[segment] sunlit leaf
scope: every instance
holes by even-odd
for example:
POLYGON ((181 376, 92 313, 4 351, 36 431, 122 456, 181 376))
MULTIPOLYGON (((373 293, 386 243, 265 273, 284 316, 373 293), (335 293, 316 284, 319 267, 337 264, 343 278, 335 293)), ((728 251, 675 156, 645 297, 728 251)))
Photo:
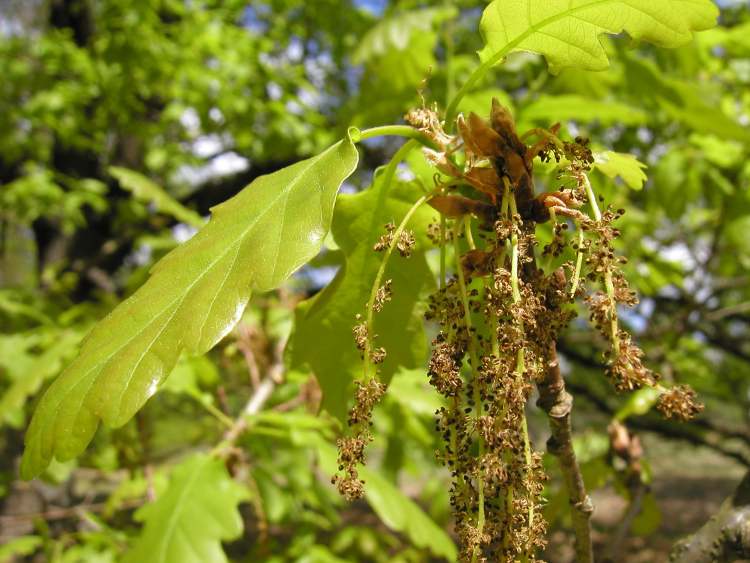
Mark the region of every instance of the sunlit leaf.
MULTIPOLYGON (((383 255, 373 251, 373 246, 385 231, 384 226, 390 222, 399 223, 423 192, 413 183, 395 183, 389 193, 385 192, 381 174, 370 189, 354 195, 342 195, 338 198, 332 231, 337 242, 346 256, 346 262, 335 278, 320 294, 298 306, 292 340, 292 363, 296 366, 307 364, 316 375, 323 391, 323 407, 340 419, 345 419, 346 401, 351 395, 351 381, 361 376, 362 362, 352 336, 356 313, 363 314, 383 255)), ((422 322, 417 314, 416 303, 422 290, 430 283, 431 277, 423 252, 426 245, 424 230, 436 213, 424 205, 413 217, 409 227, 414 229, 421 247, 407 260, 394 253, 383 279, 393 279, 393 299, 374 319, 377 346, 384 346, 388 354, 381 368, 381 376, 386 382, 399 366, 416 367, 424 360, 425 344, 422 322)))
POLYGON ((50 387, 38 405, 27 434, 21 473, 27 478, 38 475, 55 455, 61 461, 75 457, 86 448, 101 420, 113 428, 125 424, 155 391, 174 366, 181 352, 202 353, 211 348, 232 329, 244 310, 252 290, 268 290, 277 286, 318 252, 330 226, 336 191, 357 165, 358 154, 353 142, 348 138, 314 157, 257 179, 232 199, 214 208, 212 219, 196 236, 164 257, 153 269, 149 281, 97 325, 85 340, 79 355, 50 387))
POLYGON ((636 40, 642 40, 666 47, 675 47, 690 41, 693 31, 707 29, 715 25, 719 9, 708 0, 493 0, 483 12, 480 26, 486 45, 479 53, 482 61, 497 60, 514 51, 531 51, 545 56, 552 71, 571 66, 594 70, 602 70, 608 66, 608 59, 598 36, 603 33, 614 34, 626 32, 636 40))
POLYGON ((638 160, 635 156, 628 154, 611 151, 595 152, 593 167, 611 178, 620 177, 625 183, 629 187, 636 190, 642 189, 647 177, 643 171, 647 166, 638 160))
POLYGON ((220 542, 233 539, 241 534, 243 527, 242 519, 236 505, 248 496, 246 490, 232 480, 221 460, 204 454, 198 454, 181 463, 172 473, 168 488, 154 503, 145 505, 136 512, 136 519, 144 523, 144 529, 132 548, 125 556, 124 563, 219 563, 227 560, 220 542))
POLYGON ((179 221, 200 228, 204 225, 204 220, 200 215, 184 206, 171 196, 159 186, 148 178, 137 172, 125 168, 112 166, 108 169, 109 173, 117 179, 121 187, 131 192, 137 199, 153 204, 160 213, 170 215, 179 221))

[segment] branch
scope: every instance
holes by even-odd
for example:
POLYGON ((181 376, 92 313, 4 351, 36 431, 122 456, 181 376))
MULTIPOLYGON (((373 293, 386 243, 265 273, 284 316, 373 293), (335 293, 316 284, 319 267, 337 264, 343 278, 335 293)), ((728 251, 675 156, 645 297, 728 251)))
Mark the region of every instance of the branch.
POLYGON ((280 339, 274 349, 274 362, 270 367, 266 376, 255 389, 253 393, 232 425, 225 434, 221 442, 214 448, 213 453, 229 451, 236 441, 248 427, 248 421, 249 417, 259 412, 271 396, 276 385, 282 382, 284 369, 283 358, 283 353, 286 343, 286 339, 280 339))
POLYGON ((670 561, 677 563, 711 563, 717 561, 731 561, 750 558, 750 472, 748 472, 732 496, 725 501, 717 514, 712 517, 703 527, 694 534, 677 542, 674 546, 670 555, 670 561))
POLYGON ((557 457, 566 487, 572 508, 571 512, 576 541, 576 561, 580 563, 593 563, 593 551, 590 520, 593 509, 592 502, 586 491, 582 475, 575 454, 572 441, 571 414, 573 398, 565 389, 565 382, 560 371, 555 342, 550 345, 547 371, 544 379, 538 386, 540 397, 536 404, 548 414, 551 436, 547 443, 548 451, 557 457))

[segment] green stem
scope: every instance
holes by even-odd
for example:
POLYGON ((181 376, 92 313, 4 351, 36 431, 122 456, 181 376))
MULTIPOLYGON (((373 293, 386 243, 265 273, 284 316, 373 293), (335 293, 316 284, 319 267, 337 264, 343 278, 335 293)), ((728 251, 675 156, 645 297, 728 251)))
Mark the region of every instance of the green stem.
POLYGON ((576 259, 576 264, 572 280, 570 298, 574 299, 577 291, 582 267, 583 257, 583 250, 584 234, 580 224, 578 224, 578 249, 576 259))
POLYGON ((411 218, 420 206, 425 203, 432 194, 425 194, 414 203, 396 229, 393 233, 391 241, 382 260, 371 290, 366 310, 367 315, 366 320, 367 336, 365 344, 364 357, 364 371, 365 381, 369 380, 369 376, 370 356, 372 348, 373 330, 373 306, 385 272, 388 261, 394 250, 403 231, 411 218))
MULTIPOLYGON (((557 224, 557 219, 555 210, 551 208, 549 210, 550 216, 550 220, 552 228, 553 240, 554 241, 555 232, 555 228, 557 224)), ((548 274, 551 272, 552 265, 554 257, 552 252, 548 257, 544 266, 543 271, 548 274)))
POLYGON ((445 287, 446 281, 446 224, 447 223, 445 215, 441 214, 440 217, 440 271, 439 288, 442 289, 445 287))
POLYGON ((389 125, 370 128, 359 131, 358 134, 353 135, 354 140, 357 142, 364 140, 382 136, 397 136, 409 138, 414 140, 425 146, 429 147, 433 149, 439 150, 438 146, 422 132, 408 125, 389 125))
POLYGON ((512 224, 513 222, 513 231, 511 237, 511 278, 512 294, 514 303, 519 303, 521 300, 519 285, 518 268, 519 257, 518 238, 515 225, 515 218, 517 214, 517 206, 514 194, 510 194, 509 202, 512 224))
MULTIPOLYGON (((613 349, 615 357, 619 355, 620 349, 618 321, 614 287, 611 267, 608 266, 605 272, 604 281, 605 288, 610 304, 610 330, 613 349)), ((602 215, 597 202, 595 194, 587 175, 583 172, 581 176, 592 211, 597 222, 602 222, 602 215)))
MULTIPOLYGON (((513 233, 511 239, 511 285, 514 304, 520 303, 521 299, 518 274, 519 251, 518 244, 518 236, 516 232, 515 223, 517 215, 517 206, 514 193, 510 193, 509 200, 509 207, 513 224, 513 233)), ((521 418, 521 426, 524 445, 524 454, 528 473, 532 472, 532 464, 531 447, 528 432, 527 421, 524 408, 521 418)), ((522 379, 525 371, 525 350, 522 346, 517 353, 517 357, 516 370, 517 378, 522 379)), ((535 508, 533 502, 529 502, 528 515, 528 526, 530 530, 533 529, 534 517, 535 508)), ((522 321, 519 327, 523 334, 524 328, 522 321)))
MULTIPOLYGON (((467 230, 467 218, 455 223, 453 238, 457 273, 464 312, 468 346, 472 372, 476 372, 479 366, 474 345, 474 337, 472 333, 472 326, 467 287, 460 259, 459 235, 462 222, 467 230)), ((477 527, 478 533, 481 537, 485 523, 484 488, 484 481, 481 466, 477 480, 478 506, 477 527)), ((474 376, 473 396, 478 420, 482 415, 482 404, 478 378, 474 376)), ((484 441, 478 431, 479 457, 481 461, 484 455, 484 441)), ((479 554, 477 548, 472 555, 472 562, 476 561, 479 554)))
POLYGON ((446 109, 446 116, 445 121, 446 127, 450 129, 453 122, 456 116, 458 105, 463 98, 486 73, 506 54, 509 49, 503 49, 495 56, 481 64, 471 75, 467 81, 463 84, 446 109))
POLYGON ((446 109, 446 117, 445 119, 446 127, 451 128, 451 125, 457 113, 457 109, 460 102, 463 98, 475 85, 480 80, 487 74, 487 72, 522 41, 527 37, 522 33, 519 37, 507 44, 494 55, 479 66, 475 70, 459 90, 446 109))
MULTIPOLYGON (((453 27, 453 23, 450 18, 443 27, 445 48, 446 89, 446 104, 454 97, 455 83, 455 79, 453 66, 454 44, 452 35, 453 27)), ((451 0, 446 0, 444 3, 447 9, 451 7, 451 0)))
POLYGON ((230 429, 233 425, 235 421, 220 410, 211 403, 203 399, 199 393, 189 393, 190 396, 200 404, 203 408, 223 425, 230 429))

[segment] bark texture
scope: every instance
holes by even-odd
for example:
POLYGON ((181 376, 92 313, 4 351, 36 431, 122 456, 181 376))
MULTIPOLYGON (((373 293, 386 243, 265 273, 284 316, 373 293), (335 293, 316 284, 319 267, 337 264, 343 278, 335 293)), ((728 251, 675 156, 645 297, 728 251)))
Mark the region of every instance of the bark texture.
POLYGON ((576 541, 576 562, 581 563, 593 563, 593 550, 590 521, 593 508, 591 500, 587 493, 581 472, 574 452, 572 438, 571 414, 573 398, 565 389, 565 383, 560 371, 555 344, 550 345, 546 378, 538 385, 540 397, 537 404, 548 414, 551 436, 547 443, 548 451, 557 457, 571 504, 571 513, 576 541))
POLYGON ((670 555, 670 561, 681 563, 702 563, 729 562, 750 559, 750 470, 735 491, 722 505, 718 513, 712 517, 704 526, 692 535, 679 541, 674 547, 670 555))

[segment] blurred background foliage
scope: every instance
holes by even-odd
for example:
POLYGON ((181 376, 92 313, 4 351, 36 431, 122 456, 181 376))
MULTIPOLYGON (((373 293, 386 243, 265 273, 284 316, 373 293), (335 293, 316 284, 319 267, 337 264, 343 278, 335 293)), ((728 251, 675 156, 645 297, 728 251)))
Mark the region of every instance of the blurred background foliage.
MULTIPOLYGON (((52 466, 41 480, 29 483, 16 479, 24 429, 40 392, 71 358, 90 326, 141 284, 153 262, 194 233, 213 207, 257 177, 316 153, 341 136, 349 125, 370 126, 399 122, 406 110, 423 102, 443 105, 476 65, 481 39, 477 31, 483 4, 472 2, 285 0, 6 0, 0 6, 0 459, 0 561, 145 561, 161 549, 168 561, 436 561, 453 559, 446 475, 436 464, 432 414, 439 404, 420 368, 396 372, 387 399, 377 410, 366 501, 346 505, 327 482, 335 466, 335 422, 317 414, 321 393, 309 366, 282 367, 295 305, 325 287, 344 260, 334 232, 324 253, 280 291, 256 297, 236 330, 206 357, 183 359, 158 395, 128 425, 101 432, 81 459, 52 466), (208 454, 240 421, 244 432, 228 444, 227 467, 208 454)), ((650 411, 655 399, 646 390, 629 397, 616 395, 602 375, 601 344, 583 321, 574 325, 560 345, 568 386, 576 398, 577 449, 596 507, 594 523, 599 554, 621 561, 659 561, 675 539, 698 528, 734 486, 750 462, 750 282, 750 11, 745 3, 722 2, 720 25, 677 50, 657 50, 620 37, 604 40, 613 66, 603 73, 568 70, 552 77, 540 56, 514 54, 462 101, 461 110, 487 114, 492 95, 511 107, 521 130, 560 122, 568 135, 590 137, 595 148, 631 153, 647 165, 644 189, 634 190, 598 171, 593 177, 607 202, 625 209, 620 248, 642 303, 623 318, 666 381, 692 384, 706 404, 705 414, 689 425, 664 421, 650 411), (624 456, 619 436, 635 448, 624 456)), ((553 458, 549 460, 548 510, 552 531, 548 560, 572 559, 570 525, 553 458)), ((364 143, 362 167, 343 191, 353 193, 371 184, 374 171, 399 145, 393 140, 364 143)), ((398 171, 402 182, 431 181, 418 157, 398 171)), ((539 449, 548 435, 544 416, 531 407, 531 432, 539 449)), ((324 350, 354 350, 353 343, 315 334, 324 350)), ((538 190, 553 181, 540 170, 538 190)), ((342 371, 342 391, 351 377, 342 371)))

